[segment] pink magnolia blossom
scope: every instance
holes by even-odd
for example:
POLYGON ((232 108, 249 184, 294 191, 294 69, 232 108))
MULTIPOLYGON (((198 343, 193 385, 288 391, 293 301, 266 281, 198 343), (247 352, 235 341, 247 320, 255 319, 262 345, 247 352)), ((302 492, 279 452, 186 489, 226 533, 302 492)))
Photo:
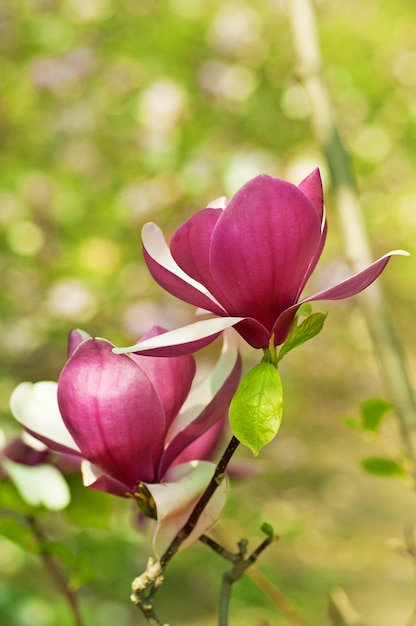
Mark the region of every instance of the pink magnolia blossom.
POLYGON ((167 292, 217 317, 200 321, 186 327, 126 348, 119 348, 117 352, 135 351, 143 353, 166 355, 182 354, 199 349, 214 339, 226 328, 233 326, 253 348, 268 348, 272 336, 275 345, 280 345, 286 338, 298 309, 304 303, 319 300, 339 300, 355 295, 368 287, 381 273, 393 254, 407 254, 402 251, 390 252, 362 271, 335 285, 307 297, 302 297, 302 293, 323 251, 327 229, 320 174, 317 168, 297 186, 273 177, 262 175, 251 180, 242 187, 228 203, 224 200, 215 203, 197 213, 176 230, 168 247, 159 228, 153 223, 146 224, 142 231, 144 257, 152 276, 167 292))
MULTIPOLYGON (((206 378, 192 387, 196 369, 195 361, 192 355, 169 358, 117 355, 113 351, 113 345, 104 339, 93 339, 78 331, 71 331, 69 342, 69 357, 57 382, 22 383, 13 392, 10 403, 12 413, 30 434, 55 451, 81 457, 84 484, 119 496, 136 498, 143 510, 157 519, 155 550, 159 551, 166 546, 186 520, 213 474, 215 466, 207 460, 220 433, 223 420, 240 378, 241 360, 234 345, 226 340, 219 361, 206 378)), ((194 540, 217 520, 225 502, 226 486, 225 480, 200 518, 198 526, 184 545, 194 540)), ((154 328, 150 334, 156 336, 165 333, 164 329, 154 328)))

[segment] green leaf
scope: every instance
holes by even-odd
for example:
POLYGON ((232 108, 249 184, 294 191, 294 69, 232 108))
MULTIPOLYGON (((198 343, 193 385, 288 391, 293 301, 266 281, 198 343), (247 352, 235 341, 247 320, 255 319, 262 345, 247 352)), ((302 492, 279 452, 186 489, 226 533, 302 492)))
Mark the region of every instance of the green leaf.
POLYGON ((369 457, 362 460, 361 463, 362 468, 368 473, 374 475, 382 477, 400 477, 405 475, 404 471, 400 465, 392 459, 383 457, 369 457))
POLYGON ((274 537, 274 530, 272 526, 272 525, 267 522, 263 522, 261 526, 261 531, 267 536, 271 538, 274 537))
POLYGON ((14 543, 27 552, 36 553, 36 544, 33 539, 33 535, 28 526, 16 518, 6 516, 4 517, 0 517, 0 535, 2 535, 14 543))
POLYGON ((233 432, 240 442, 248 446, 253 452, 257 456, 261 449, 275 437, 279 429, 282 417, 282 388, 280 376, 275 366, 265 361, 257 365, 243 378, 230 406, 230 421, 233 432))
POLYGON ((393 405, 388 401, 381 398, 373 398, 364 402, 361 407, 362 425, 364 430, 373 431, 377 430, 383 418, 393 409, 393 405))
POLYGON ((277 358, 277 363, 290 351, 316 336, 322 330, 327 314, 318 312, 310 315, 300 324, 294 327, 279 351, 277 358))

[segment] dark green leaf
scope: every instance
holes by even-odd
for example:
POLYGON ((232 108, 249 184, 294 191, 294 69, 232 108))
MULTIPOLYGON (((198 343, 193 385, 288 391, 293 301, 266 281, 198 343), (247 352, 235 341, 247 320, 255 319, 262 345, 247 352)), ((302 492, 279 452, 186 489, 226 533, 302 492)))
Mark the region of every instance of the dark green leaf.
POLYGON ((256 456, 264 446, 276 436, 280 426, 282 415, 282 387, 279 372, 271 363, 262 362, 251 370, 243 379, 230 405, 230 422, 234 434, 241 442, 249 447, 256 456))

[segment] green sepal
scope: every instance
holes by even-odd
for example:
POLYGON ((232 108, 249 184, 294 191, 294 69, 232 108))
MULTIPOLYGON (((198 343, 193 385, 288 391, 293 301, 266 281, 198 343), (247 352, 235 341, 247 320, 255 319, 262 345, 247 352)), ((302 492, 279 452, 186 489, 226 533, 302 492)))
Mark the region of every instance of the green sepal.
POLYGON ((322 329, 327 316, 327 314, 317 312, 311 314, 298 325, 293 327, 289 335, 283 344, 277 356, 276 364, 290 351, 309 340, 315 337, 322 329))
POLYGON ((282 386, 280 376, 275 366, 268 362, 263 361, 248 372, 241 382, 230 405, 230 423, 234 434, 239 441, 250 448, 255 456, 259 455, 260 450, 275 437, 279 429, 282 417, 282 386))
POLYGON ((369 457, 361 460, 361 466, 367 473, 381 477, 391 477, 396 478, 405 476, 405 472, 401 466, 395 461, 389 458, 383 457, 369 457))

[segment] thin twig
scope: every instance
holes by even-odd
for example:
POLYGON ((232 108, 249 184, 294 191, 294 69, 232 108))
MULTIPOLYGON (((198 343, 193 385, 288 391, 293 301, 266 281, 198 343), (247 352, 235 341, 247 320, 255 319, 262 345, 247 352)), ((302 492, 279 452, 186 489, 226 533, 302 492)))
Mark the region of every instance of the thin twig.
POLYGON ((27 521, 33 534, 36 539, 38 546, 40 559, 41 559, 45 568, 56 587, 65 599, 70 609, 73 618, 74 626, 83 626, 78 599, 75 592, 69 584, 55 559, 48 550, 47 545, 47 541, 37 521, 33 517, 29 516, 27 521))
MULTIPOLYGON (((274 541, 278 540, 278 535, 270 535, 252 552, 248 558, 245 558, 248 543, 246 539, 241 539, 238 543, 238 551, 234 553, 228 550, 216 541, 205 535, 202 535, 199 540, 209 547, 226 560, 233 563, 233 568, 223 574, 221 589, 218 615, 219 619, 219 626, 227 626, 228 622, 229 606, 231 594, 231 588, 233 583, 240 579, 247 569, 252 567, 263 551, 274 541)), ((288 610, 289 602, 284 598, 285 613, 292 617, 297 615, 292 611, 288 610)), ((308 626, 299 619, 298 621, 291 621, 292 626, 308 626)), ((267 584, 271 584, 266 577, 267 584)))
MULTIPOLYGON (((331 100, 324 78, 324 72, 315 17, 311 0, 287 0, 288 12, 298 64, 298 77, 309 99, 311 110, 311 119, 315 135, 326 157, 331 175, 337 212, 339 217, 346 256, 354 271, 357 272, 370 263, 373 257, 367 235, 356 188, 355 179, 348 154, 340 137, 331 104, 331 100)), ((390 397, 395 406, 400 421, 403 438, 409 457, 415 462, 415 451, 411 433, 416 425, 416 403, 409 377, 401 345, 396 335, 392 321, 380 284, 376 282, 358 297, 390 397)))
MULTIPOLYGON (((229 605, 231 596, 231 589, 233 584, 242 577, 246 570, 254 565, 260 555, 272 542, 277 540, 279 536, 268 536, 250 555, 247 559, 246 556, 248 543, 246 539, 241 539, 238 543, 238 551, 233 554, 225 550, 222 556, 233 563, 233 567, 228 571, 223 574, 220 595, 218 614, 218 626, 228 626, 229 605)), ((206 544, 214 548, 216 552, 221 553, 214 545, 206 544)))

